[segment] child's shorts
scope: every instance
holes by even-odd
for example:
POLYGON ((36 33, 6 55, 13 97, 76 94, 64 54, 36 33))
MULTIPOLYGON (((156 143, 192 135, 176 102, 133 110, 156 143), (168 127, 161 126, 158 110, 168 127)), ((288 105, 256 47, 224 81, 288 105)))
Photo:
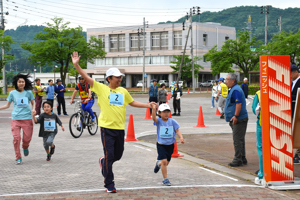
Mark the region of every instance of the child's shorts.
POLYGON ((165 145, 157 143, 156 145, 157 147, 157 151, 158 155, 157 160, 167 159, 167 161, 170 161, 171 159, 171 157, 173 153, 174 148, 174 144, 169 145, 165 145))

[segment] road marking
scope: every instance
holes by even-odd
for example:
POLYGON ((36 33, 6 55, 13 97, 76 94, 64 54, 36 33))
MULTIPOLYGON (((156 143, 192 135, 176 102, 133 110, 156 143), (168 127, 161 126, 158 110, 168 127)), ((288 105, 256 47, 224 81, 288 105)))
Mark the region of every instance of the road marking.
POLYGON ((138 148, 145 149, 143 150, 151 151, 151 150, 137 145, 132 145, 138 148))
POLYGON ((202 167, 199 167, 199 168, 210 172, 216 174, 230 179, 236 181, 237 181, 239 180, 234 178, 221 174, 216 172, 202 167))
MULTIPOLYGON (((146 187, 141 187, 123 188, 119 188, 116 190, 132 190, 151 189, 161 189, 180 188, 201 187, 209 187, 207 188, 216 187, 235 187, 239 188, 246 187, 265 188, 263 186, 253 185, 232 184, 227 184, 229 185, 220 184, 222 185, 192 185, 172 186, 167 186, 169 187, 164 186, 146 187)), ((25 193, 5 194, 0 195, 0 197, 20 196, 37 195, 59 194, 66 193, 74 193, 87 192, 91 192, 106 191, 106 189, 88 189, 86 190, 71 190, 63 191, 45 192, 25 193)))

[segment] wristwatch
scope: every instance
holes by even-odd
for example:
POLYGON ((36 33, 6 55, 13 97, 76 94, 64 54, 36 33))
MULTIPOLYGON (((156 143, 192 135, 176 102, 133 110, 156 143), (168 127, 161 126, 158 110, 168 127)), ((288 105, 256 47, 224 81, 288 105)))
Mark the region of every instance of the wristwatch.
POLYGON ((233 115, 237 118, 239 117, 237 115, 233 115))

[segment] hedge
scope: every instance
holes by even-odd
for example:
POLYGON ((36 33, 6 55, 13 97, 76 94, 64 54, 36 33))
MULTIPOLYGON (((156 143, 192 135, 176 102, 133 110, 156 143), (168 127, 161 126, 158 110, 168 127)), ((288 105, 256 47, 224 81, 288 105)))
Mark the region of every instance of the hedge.
POLYGON ((249 88, 248 93, 250 95, 255 95, 255 94, 259 89, 260 91, 260 85, 251 85, 247 88, 249 88))

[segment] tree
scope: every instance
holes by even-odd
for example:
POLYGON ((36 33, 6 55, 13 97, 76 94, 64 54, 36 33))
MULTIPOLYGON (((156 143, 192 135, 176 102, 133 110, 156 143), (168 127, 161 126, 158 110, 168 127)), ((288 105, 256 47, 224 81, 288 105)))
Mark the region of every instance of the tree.
POLYGON ((62 83, 65 84, 66 75, 69 69, 70 69, 71 55, 74 51, 81 52, 81 59, 87 62, 94 64, 95 59, 104 58, 106 54, 103 48, 102 40, 92 36, 87 43, 83 35, 82 29, 80 26, 75 28, 68 28, 69 22, 64 23, 62 18, 55 18, 51 20, 53 20, 54 24, 46 23, 48 25, 43 30, 44 32, 37 33, 34 38, 35 42, 31 44, 26 43, 22 43, 22 48, 32 53, 29 58, 30 62, 33 64, 40 62, 42 66, 46 64, 50 66, 58 65, 59 67, 62 83))
POLYGON ((244 32, 238 31, 240 32, 236 35, 240 36, 235 40, 231 39, 227 40, 221 48, 221 50, 217 50, 217 47, 215 46, 206 54, 204 56, 207 61, 211 61, 212 74, 215 75, 221 72, 233 72, 232 68, 233 64, 237 66, 240 72, 244 74, 245 77, 248 77, 250 71, 255 70, 253 69, 258 69, 259 57, 262 53, 262 49, 258 48, 254 51, 251 50, 251 47, 260 45, 260 42, 256 41, 256 38, 253 38, 251 42, 249 32, 244 32))
MULTIPOLYGON (((11 50, 11 44, 13 44, 14 43, 10 36, 4 36, 4 31, 2 30, 0 30, 0 49, 4 48, 4 52, 7 52, 11 50)), ((0 56, 0 68, 1 72, 3 68, 7 62, 13 60, 15 56, 11 55, 5 53, 4 55, 4 59, 2 62, 2 51, 0 50, 1 51, 0 54, 1 58, 0 56)))
MULTIPOLYGON (((184 58, 182 67, 181 72, 182 81, 183 80, 188 81, 190 81, 192 77, 192 59, 187 55, 185 55, 184 58)), ((175 64, 175 66, 170 66, 174 71, 171 73, 177 73, 179 72, 182 58, 182 55, 173 55, 173 58, 177 59, 175 61, 171 61, 172 64, 175 64)), ((204 68, 200 65, 195 63, 200 60, 201 60, 201 58, 196 56, 194 56, 194 74, 197 75, 199 71, 200 67, 202 69, 204 68)))
POLYGON ((290 55, 290 62, 299 66, 300 64, 300 28, 294 35, 293 32, 287 32, 283 31, 279 34, 273 36, 272 40, 266 47, 270 54, 271 55, 290 55))

